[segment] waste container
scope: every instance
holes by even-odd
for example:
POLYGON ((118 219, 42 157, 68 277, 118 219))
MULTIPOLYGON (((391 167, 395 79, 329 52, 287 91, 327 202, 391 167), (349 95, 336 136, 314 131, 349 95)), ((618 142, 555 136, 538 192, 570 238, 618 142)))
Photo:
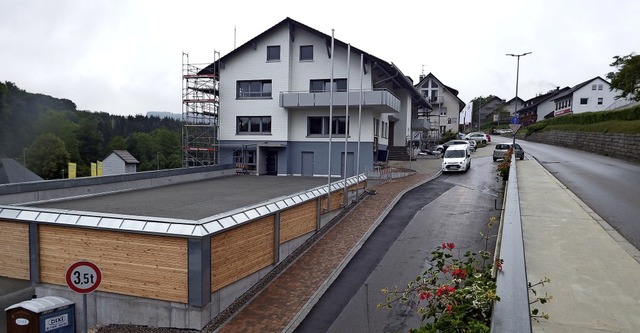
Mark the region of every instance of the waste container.
POLYGON ((13 305, 5 309, 7 317, 7 329, 8 333, 75 333, 75 303, 64 298, 53 296, 41 297, 19 303, 13 305))

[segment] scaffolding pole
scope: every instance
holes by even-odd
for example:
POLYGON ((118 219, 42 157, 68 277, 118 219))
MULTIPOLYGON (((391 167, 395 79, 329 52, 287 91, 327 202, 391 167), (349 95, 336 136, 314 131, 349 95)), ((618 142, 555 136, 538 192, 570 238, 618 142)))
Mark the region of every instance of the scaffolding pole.
POLYGON ((220 57, 219 52, 214 51, 214 64, 190 64, 188 53, 182 53, 182 152, 183 167, 215 165, 219 164, 219 61, 220 57))

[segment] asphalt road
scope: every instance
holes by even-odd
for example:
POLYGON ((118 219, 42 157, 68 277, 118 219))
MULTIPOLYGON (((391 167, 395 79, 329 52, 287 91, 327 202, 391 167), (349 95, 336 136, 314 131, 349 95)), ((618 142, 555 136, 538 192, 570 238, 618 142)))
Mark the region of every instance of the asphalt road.
POLYGON ((525 153, 534 158, 585 203, 632 244, 640 250, 640 198, 640 164, 633 163, 587 152, 549 145, 518 140, 519 144, 525 149, 525 153))
MULTIPOLYGON (((491 216, 499 216, 499 211, 495 210, 495 200, 501 197, 502 184, 495 178, 495 165, 490 156, 493 149, 491 145, 473 153, 471 170, 463 174, 447 174, 420 186, 405 194, 363 246, 297 329, 296 332, 392 332, 403 331, 420 325, 420 319, 411 308, 380 309, 375 306, 386 298, 379 290, 383 288, 402 288, 427 268, 431 253, 441 242, 453 242, 460 251, 485 249, 485 242, 480 233, 497 235, 497 225, 487 232, 487 224, 491 216)), ((488 251, 493 252, 496 237, 490 237, 488 251)))

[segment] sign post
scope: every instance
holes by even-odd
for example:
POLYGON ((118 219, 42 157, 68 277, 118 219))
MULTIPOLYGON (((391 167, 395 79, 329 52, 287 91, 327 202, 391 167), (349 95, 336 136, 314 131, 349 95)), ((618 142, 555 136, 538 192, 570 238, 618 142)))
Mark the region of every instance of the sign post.
POLYGON ((78 293, 83 294, 84 330, 88 332, 88 325, 87 294, 97 289, 101 282, 102 274, 98 266, 91 262, 87 261, 80 261, 73 264, 67 269, 66 276, 66 282, 69 288, 78 293))
POLYGON ((519 117, 517 116, 513 116, 511 119, 510 129, 512 130, 513 134, 513 148, 515 152, 515 139, 516 133, 521 126, 521 125, 519 122, 519 117))

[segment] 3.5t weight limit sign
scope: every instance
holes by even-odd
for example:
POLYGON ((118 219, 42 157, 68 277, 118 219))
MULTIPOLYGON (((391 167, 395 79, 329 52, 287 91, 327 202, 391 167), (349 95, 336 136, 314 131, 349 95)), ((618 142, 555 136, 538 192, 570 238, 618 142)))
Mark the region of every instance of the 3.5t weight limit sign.
POLYGON ((70 266, 66 273, 66 281, 69 288, 79 293, 89 293, 97 289, 101 282, 102 277, 100 269, 92 262, 84 261, 79 261, 70 266))

